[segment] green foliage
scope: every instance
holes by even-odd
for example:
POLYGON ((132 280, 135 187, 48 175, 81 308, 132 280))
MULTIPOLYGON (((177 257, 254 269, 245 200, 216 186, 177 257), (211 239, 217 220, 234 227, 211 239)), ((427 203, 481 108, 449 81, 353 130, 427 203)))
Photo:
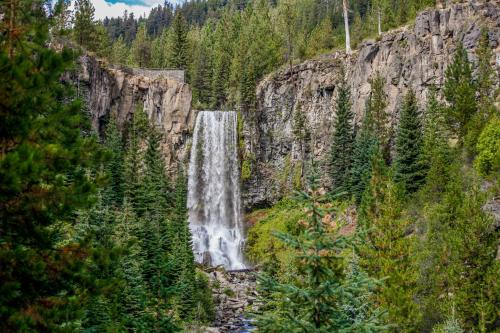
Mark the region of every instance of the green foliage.
POLYGON ((180 11, 177 11, 175 15, 172 27, 171 43, 171 47, 172 47, 169 60, 169 64, 175 68, 186 69, 188 62, 188 54, 187 31, 187 27, 185 19, 180 11))
POLYGON ((124 41, 121 37, 115 41, 112 45, 110 50, 109 61, 114 64, 123 65, 127 63, 128 52, 128 48, 124 41))
POLYGON ((388 329, 380 324, 379 313, 369 302, 370 291, 374 288, 375 282, 352 265, 348 268, 345 267, 345 259, 342 252, 353 247, 354 238, 336 233, 338 227, 334 226, 334 232, 326 232, 330 225, 332 211, 324 212, 319 205, 322 200, 321 191, 316 186, 313 178, 311 191, 301 194, 309 217, 304 232, 297 235, 286 233, 275 234, 282 242, 292 249, 297 271, 292 281, 288 283, 279 282, 276 278, 265 275, 259 276, 259 291, 265 306, 255 317, 255 324, 260 332, 338 332, 383 331, 388 329))
POLYGON ((476 55, 478 59, 477 65, 475 86, 477 98, 477 112, 471 119, 467 127, 467 134, 464 140, 465 146, 470 154, 473 155, 477 154, 476 146, 480 135, 489 118, 497 113, 494 103, 494 80, 493 75, 495 71, 494 67, 491 64, 492 50, 489 44, 489 38, 487 30, 483 28, 481 31, 481 35, 476 48, 476 55))
POLYGON ((89 50, 93 51, 97 50, 97 45, 95 37, 97 32, 94 14, 95 10, 94 6, 90 0, 77 0, 75 4, 74 29, 73 27, 74 37, 77 43, 82 46, 89 50))
POLYGON ((469 122, 477 112, 476 95, 476 88, 473 81, 471 64, 468 60, 467 52, 460 42, 455 53, 452 63, 447 67, 445 75, 445 83, 443 91, 445 99, 450 104, 446 109, 446 120, 450 129, 458 138, 463 143, 469 122))
POLYGON ((477 145, 477 149, 478 155, 474 163, 476 170, 481 174, 485 176, 500 171, 500 117, 493 116, 480 135, 477 145))
POLYGON ((82 302, 90 293, 89 289, 95 286, 88 274, 86 259, 90 251, 84 239, 79 242, 62 242, 75 220, 76 210, 88 208, 95 200, 96 186, 101 180, 100 175, 92 172, 104 156, 94 137, 81 135, 81 130, 90 127, 83 119, 79 101, 74 100, 71 87, 64 85, 59 78, 70 69, 75 58, 73 53, 66 49, 56 52, 47 47, 48 21, 41 1, 13 2, 8 12, 2 3, 3 18, 16 23, 16 39, 12 39, 14 32, 3 28, 0 37, 0 101, 0 230, 0 332, 20 332, 49 331, 53 332, 74 331, 82 315, 82 302))
POLYGON ((394 179, 396 183, 401 184, 404 190, 409 193, 415 192, 423 183, 425 179, 426 167, 424 163, 422 153, 423 143, 421 122, 415 94, 411 89, 406 96, 402 107, 398 131, 396 139, 396 157, 394 163, 394 179))
POLYGON ((491 331, 494 319, 497 315, 494 305, 500 295, 498 285, 494 280, 499 273, 500 265, 495 258, 498 244, 498 232, 491 217, 482 210, 487 194, 481 193, 476 179, 461 168, 459 163, 456 162, 449 166, 450 179, 446 184, 441 195, 428 203, 424 211, 426 235, 423 241, 423 249, 420 259, 422 286, 420 299, 427 325, 444 320, 449 313, 455 313, 467 330, 491 331))
POLYGON ((106 204, 110 206, 121 206, 124 193, 123 183, 124 183, 123 173, 124 157, 124 152, 123 141, 116 124, 116 119, 112 118, 108 120, 108 123, 106 129, 104 146, 107 148, 111 155, 108 164, 106 164, 105 172, 109 179, 109 186, 104 189, 104 199, 106 204))
POLYGON ((396 185, 392 180, 381 154, 377 152, 372 161, 372 173, 370 183, 363 196, 361 207, 360 222, 361 232, 366 235, 360 253, 362 267, 372 276, 384 280, 384 285, 376 294, 377 304, 388 312, 388 321, 397 326, 398 330, 405 332, 416 332, 417 324, 420 318, 420 314, 417 305, 412 301, 416 288, 417 273, 412 258, 415 245, 415 237, 408 235, 411 224, 410 218, 404 214, 402 195, 396 185))
POLYGON ((350 192, 355 198, 357 203, 359 203, 370 179, 371 173, 371 163, 372 157, 378 149, 378 142, 373 133, 371 128, 369 115, 367 114, 368 110, 365 110, 365 115, 360 132, 357 137, 354 146, 350 179, 350 192))
POLYGON ((146 33, 146 28, 144 24, 140 24, 136 37, 133 42, 131 48, 132 61, 135 66, 142 67, 148 67, 151 60, 151 43, 146 33))
POLYGON ((284 199, 269 209, 256 210, 245 218, 253 225, 248 231, 246 247, 246 255, 251 261, 262 264, 265 271, 272 272, 270 271, 285 273, 290 267, 291 263, 291 253, 282 242, 272 236, 273 232, 287 232, 297 234, 300 228, 298 222, 305 217, 302 206, 296 202, 289 199, 284 199))
POLYGON ((392 134, 391 124, 389 114, 386 109, 387 105, 388 105, 385 87, 385 80, 378 71, 370 80, 371 90, 370 96, 368 100, 366 108, 368 126, 370 126, 374 136, 376 137, 384 158, 387 162, 389 160, 390 150, 390 141, 392 134))
POLYGON ((241 177, 242 181, 246 181, 246 180, 250 179, 251 175, 251 162, 247 159, 246 159, 242 162, 241 173, 241 177))
POLYGON ((347 193, 349 189, 350 175, 354 142, 353 126, 352 122, 353 116, 351 109, 350 92, 345 75, 344 69, 342 71, 336 105, 336 117, 334 123, 334 132, 330 157, 330 175, 332 183, 331 190, 334 193, 347 193))

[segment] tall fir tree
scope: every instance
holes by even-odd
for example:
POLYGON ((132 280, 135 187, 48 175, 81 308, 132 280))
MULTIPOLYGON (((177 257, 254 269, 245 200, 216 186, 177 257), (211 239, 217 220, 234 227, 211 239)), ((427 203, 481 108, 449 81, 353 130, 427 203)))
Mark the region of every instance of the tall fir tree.
POLYGON ((143 169, 144 153, 143 144, 146 140, 146 135, 148 126, 146 116, 142 108, 137 107, 133 115, 133 118, 128 127, 127 143, 127 147, 124 159, 124 177, 126 181, 124 184, 124 197, 130 204, 133 208, 135 213, 141 218, 145 210, 144 201, 144 188, 142 180, 143 176, 143 169))
POLYGON ((124 147, 122 138, 117 126, 116 119, 112 116, 108 121, 106 129, 104 147, 107 148, 110 155, 109 162, 107 163, 104 171, 109 180, 109 186, 105 187, 103 191, 103 199, 107 205, 111 206, 120 207, 122 203, 124 194, 124 190, 123 186, 124 182, 123 174, 124 156, 124 147))
POLYGON ((384 279, 384 284, 375 293, 376 304, 388 312, 387 322, 396 325, 397 331, 406 332, 418 332, 417 326, 421 317, 413 297, 416 291, 417 274, 412 257, 415 246, 415 237, 409 234, 412 222, 409 217, 405 215, 403 210, 404 204, 401 191, 393 181, 390 173, 380 152, 376 152, 372 159, 372 170, 370 182, 363 196, 361 204, 359 224, 361 232, 366 236, 360 248, 361 265, 369 275, 379 279, 384 279))
POLYGON ((499 229, 494 227, 494 219, 482 210, 488 195, 479 189, 479 180, 462 167, 463 162, 458 159, 448 165, 449 180, 444 185, 444 190, 423 211, 426 233, 423 242, 419 262, 422 285, 418 295, 423 313, 429 326, 444 321, 450 314, 454 314, 460 319, 465 331, 489 332, 494 331, 498 310, 495 306, 498 302, 500 291, 496 278, 500 273, 500 264, 496 257, 499 229))
POLYGON ((188 28, 185 19, 180 10, 176 10, 174 20, 172 26, 172 49, 170 55, 170 65, 176 68, 183 69, 187 69, 188 61, 188 43, 187 36, 188 28))
POLYGON ((475 51, 477 58, 477 67, 475 78, 475 83, 477 102, 477 112, 471 118, 467 130, 467 134, 464 140, 465 146, 471 155, 477 154, 477 143, 482 130, 492 115, 495 115, 496 111, 494 103, 494 76, 495 70, 491 63, 493 53, 489 41, 489 35, 487 29, 482 28, 480 37, 475 51))
POLYGON ((331 189, 332 193, 348 193, 350 185, 350 174, 354 144, 353 123, 353 115, 351 110, 350 89, 347 82, 344 69, 342 69, 336 105, 336 117, 334 123, 334 132, 331 150, 330 161, 330 175, 332 183, 331 189))
POLYGON ((396 141, 396 155, 394 163, 394 179, 396 183, 400 184, 406 193, 412 193, 419 189, 425 180, 426 170, 426 166, 423 157, 423 137, 420 114, 418 108, 416 97, 414 91, 410 89, 405 96, 400 116, 400 121, 396 141))
POLYGON ((428 198, 438 198, 448 180, 450 176, 448 166, 452 161, 453 155, 448 143, 449 139, 449 133, 447 129, 445 117, 445 106, 440 103, 437 98, 437 92, 433 86, 429 91, 425 114, 425 122, 423 140, 423 159, 426 163, 427 172, 426 174, 425 185, 421 193, 428 198))
POLYGON ((147 34, 145 25, 143 22, 139 27, 135 38, 131 46, 131 53, 134 65, 140 67, 149 67, 151 60, 151 43, 148 35, 147 34))
POLYGON ((95 38, 96 30, 95 15, 94 17, 95 8, 90 0, 77 0, 75 3, 75 8, 74 25, 73 29, 74 33, 74 37, 77 43, 82 46, 92 51, 96 50, 95 38))
POLYGON ((369 112, 368 106, 367 106, 361 127, 355 141, 353 152, 352 164, 350 172, 350 179, 349 181, 350 187, 349 191, 356 200, 357 203, 360 203, 363 194, 369 182, 371 174, 371 163, 372 157, 378 150, 378 141, 373 133, 371 122, 371 116, 369 112))
POLYGON ((467 53, 462 43, 459 43, 452 62, 447 68, 445 74, 445 82, 443 90, 444 96, 449 105, 446 109, 446 119, 450 130, 454 133, 461 144, 463 144, 468 128, 470 120, 473 118, 477 111, 476 94, 476 89, 472 75, 472 70, 467 53))
POLYGON ((374 135, 377 139, 384 158, 386 161, 390 161, 390 142, 392 135, 392 131, 390 119, 387 110, 387 97, 385 89, 385 80, 379 72, 376 72, 374 76, 370 79, 371 91, 367 106, 367 112, 369 113, 370 125, 374 135))

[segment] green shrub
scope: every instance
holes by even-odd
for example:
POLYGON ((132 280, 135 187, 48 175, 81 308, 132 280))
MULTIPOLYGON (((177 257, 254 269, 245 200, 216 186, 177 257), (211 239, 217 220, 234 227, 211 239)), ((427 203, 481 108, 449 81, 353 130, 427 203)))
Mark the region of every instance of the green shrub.
POLYGON ((500 117, 493 117, 489 122, 480 135, 477 145, 477 149, 478 155, 474 163, 476 170, 482 175, 487 175, 500 170, 500 117))

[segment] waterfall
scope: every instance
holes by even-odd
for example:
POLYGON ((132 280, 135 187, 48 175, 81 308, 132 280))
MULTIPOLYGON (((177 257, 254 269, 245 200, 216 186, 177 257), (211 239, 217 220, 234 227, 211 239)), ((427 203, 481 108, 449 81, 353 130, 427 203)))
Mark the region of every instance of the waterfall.
POLYGON ((215 266, 222 265, 227 269, 238 269, 245 268, 242 252, 244 233, 241 217, 239 159, 238 158, 237 118, 236 112, 211 111, 200 111, 197 116, 192 143, 188 175, 188 207, 190 228, 193 236, 193 248, 197 262, 215 266))

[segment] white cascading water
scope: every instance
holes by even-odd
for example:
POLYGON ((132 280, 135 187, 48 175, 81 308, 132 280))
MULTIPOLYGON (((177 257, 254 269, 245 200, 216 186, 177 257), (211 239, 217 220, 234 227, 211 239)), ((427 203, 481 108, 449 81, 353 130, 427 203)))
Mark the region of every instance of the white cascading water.
POLYGON ((230 111, 200 111, 197 116, 191 150, 188 178, 188 201, 189 223, 193 238, 193 248, 197 262, 215 266, 223 265, 226 269, 241 269, 245 268, 242 252, 244 233, 241 217, 240 186, 237 133, 237 113, 230 111))

